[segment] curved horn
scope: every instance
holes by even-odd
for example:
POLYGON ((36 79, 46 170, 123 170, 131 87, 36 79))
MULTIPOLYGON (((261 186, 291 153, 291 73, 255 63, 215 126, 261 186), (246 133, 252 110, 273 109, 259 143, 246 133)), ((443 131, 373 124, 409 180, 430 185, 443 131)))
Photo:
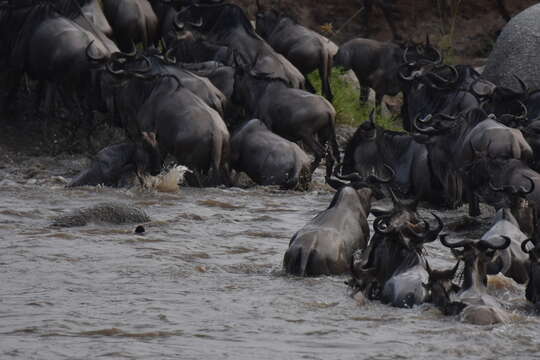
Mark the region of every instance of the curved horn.
POLYGON ((463 240, 458 242, 452 243, 451 243, 446 240, 447 234, 441 234, 439 237, 441 243, 445 246, 451 249, 462 247, 466 246, 470 244, 470 240, 463 240))
POLYGON ((523 252, 528 254, 532 249, 527 249, 527 245, 530 241, 533 246, 533 250, 535 246, 535 245, 531 238, 529 238, 525 240, 521 243, 521 248, 523 252))
POLYGON ((121 52, 115 53, 117 59, 118 58, 122 58, 120 57, 129 58, 135 58, 137 55, 137 48, 135 44, 132 39, 131 44, 131 51, 129 52, 121 52))
POLYGON ((177 31, 183 31, 185 27, 185 26, 184 22, 181 22, 179 18, 179 15, 182 13, 178 12, 174 17, 173 21, 173 25, 177 31))
POLYGON ((507 236, 501 235, 489 239, 487 240, 480 240, 476 245, 476 246, 481 248, 485 247, 486 248, 490 248, 496 250, 500 250, 505 249, 510 245, 511 241, 511 239, 507 236), (505 240, 504 241, 499 243, 493 243, 493 241, 497 241, 501 239, 505 240))
POLYGON ((530 183, 530 187, 531 188, 527 189, 523 186, 519 187, 518 191, 516 192, 520 195, 527 195, 532 193, 535 189, 535 185, 536 185, 534 181, 531 177, 524 175, 523 175, 530 183))
POLYGON ((197 22, 189 22, 187 23, 194 27, 199 28, 203 26, 204 22, 203 23, 203 19, 201 16, 197 22))
POLYGON ((106 65, 107 70, 111 73, 115 75, 121 75, 126 73, 126 70, 124 69, 114 69, 113 64, 117 64, 120 62, 114 61, 109 61, 106 65))
POLYGON ((389 183, 393 181, 395 177, 395 172, 393 168, 386 164, 384 164, 384 166, 388 171, 389 174, 387 178, 383 178, 375 174, 371 174, 367 177, 370 182, 377 183, 389 183))
MULTIPOLYGON (((429 126, 425 128, 421 128, 418 124, 418 122, 422 122, 424 121, 420 120, 421 115, 419 113, 413 121, 413 126, 416 131, 422 134, 431 135, 440 132, 439 130, 432 126, 429 126)), ((431 115, 429 115, 424 118, 425 123, 429 122, 426 120, 427 118, 431 119, 431 115)))
POLYGON ((373 223, 373 227, 376 233, 378 233, 384 235, 391 233, 393 230, 389 227, 388 226, 382 227, 381 224, 383 222, 389 217, 387 216, 382 216, 384 217, 379 217, 375 219, 373 223))
POLYGON ((521 87, 524 96, 528 97, 529 91, 527 86, 523 80, 518 76, 514 74, 513 73, 514 78, 518 81, 521 87))
POLYGON ((176 64, 177 60, 175 56, 173 54, 175 50, 174 48, 171 48, 167 50, 164 55, 164 59, 165 59, 167 63, 172 64, 176 64))
MULTIPOLYGON (((398 76, 405 81, 413 81, 416 76, 417 75, 413 72, 409 75, 408 76, 403 73, 403 69, 398 69, 398 76)), ((401 65, 400 64, 400 68, 407 68, 411 65, 409 64, 405 63, 401 65)))
POLYGON ((430 242, 434 241, 438 238, 437 237, 444 227, 444 224, 440 217, 438 217, 435 213, 431 213, 434 218, 435 218, 437 222, 437 226, 435 229, 431 230, 429 229, 429 225, 427 226, 428 230, 422 237, 422 242, 427 243, 425 242, 430 242))
POLYGON ((427 73, 426 76, 429 76, 438 80, 446 84, 455 84, 459 79, 459 73, 457 69, 453 66, 447 65, 444 66, 448 67, 451 71, 451 76, 453 75, 454 78, 450 77, 449 79, 446 79, 439 75, 435 73, 431 72, 427 73))
POLYGON ((93 44, 95 40, 92 40, 88 45, 85 50, 86 55, 89 60, 96 62, 104 62, 107 58, 106 56, 96 57, 91 55, 89 49, 90 51, 90 48, 93 44))

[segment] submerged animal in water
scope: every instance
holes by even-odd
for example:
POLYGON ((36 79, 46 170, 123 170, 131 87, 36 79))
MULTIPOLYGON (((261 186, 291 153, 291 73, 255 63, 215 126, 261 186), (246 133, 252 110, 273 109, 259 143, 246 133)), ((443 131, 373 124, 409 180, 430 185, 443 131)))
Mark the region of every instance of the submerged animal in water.
POLYGON ((90 223, 126 224, 143 223, 151 221, 151 218, 141 209, 127 204, 117 203, 102 203, 91 207, 79 209, 67 214, 56 217, 53 221, 52 226, 59 227, 69 227, 84 226, 90 223))

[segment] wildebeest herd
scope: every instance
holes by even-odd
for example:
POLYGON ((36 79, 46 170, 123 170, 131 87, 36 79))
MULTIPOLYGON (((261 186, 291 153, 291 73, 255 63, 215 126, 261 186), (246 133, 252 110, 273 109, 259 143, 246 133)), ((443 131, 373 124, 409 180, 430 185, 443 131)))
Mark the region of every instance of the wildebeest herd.
POLYGON ((101 149, 91 167, 72 179, 68 186, 98 185, 117 186, 127 185, 129 177, 159 174, 167 157, 193 171, 187 181, 193 186, 235 185, 232 172, 245 172, 255 183, 299 190, 308 189, 314 170, 325 160, 325 182, 337 190, 329 207, 294 234, 284 257, 284 270, 293 275, 310 276, 351 273, 350 287, 355 295, 405 308, 429 301, 447 315, 459 315, 466 321, 478 324, 505 322, 509 317, 497 299, 487 294, 487 275, 502 274, 526 286, 526 298, 540 310, 540 244, 537 219, 540 212, 540 177, 536 155, 540 150, 540 101, 538 93, 527 88, 528 79, 515 75, 512 89, 490 81, 469 65, 446 65, 440 52, 427 39, 420 43, 385 43, 363 38, 353 39, 339 46, 277 10, 258 4, 254 27, 242 7, 219 0, 182 1, 178 0, 10 0, 0 2, 0 61, 8 70, 5 87, 9 90, 1 109, 13 115, 21 80, 26 76, 38 83, 37 109, 45 108, 44 116, 54 116, 58 94, 64 107, 92 128, 96 111, 106 114, 111 125, 125 130, 126 142, 101 149), (375 90, 377 107, 385 95, 404 94, 401 115, 405 132, 389 131, 375 124, 375 111, 359 126, 341 153, 336 138, 336 120, 330 76, 333 65, 353 70, 361 84, 360 102, 366 102, 369 88, 375 90), (419 202, 431 208, 446 209, 468 204, 471 217, 480 215, 480 201, 497 209, 492 227, 480 239, 456 241, 441 233, 445 224, 435 213, 431 224, 417 213, 419 202), (458 262, 451 270, 431 269, 423 245, 437 240, 450 249, 458 262), (305 76, 315 70, 320 73, 323 97, 318 95, 305 76), (373 200, 390 196, 393 208, 376 207, 373 200), (371 212, 375 217, 372 237, 367 219, 371 212))

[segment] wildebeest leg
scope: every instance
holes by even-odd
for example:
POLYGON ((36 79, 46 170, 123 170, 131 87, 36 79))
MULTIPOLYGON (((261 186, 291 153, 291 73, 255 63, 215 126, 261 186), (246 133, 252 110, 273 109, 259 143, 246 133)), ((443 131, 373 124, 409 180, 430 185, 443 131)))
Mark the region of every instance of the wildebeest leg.
POLYGON ((393 35, 394 40, 398 40, 397 41, 401 40, 401 38, 397 32, 397 29, 394 22, 393 17, 393 11, 394 11, 392 2, 388 0, 382 0, 379 4, 380 7, 393 35))
POLYGON ((375 95, 375 106, 377 110, 376 110, 378 115, 381 115, 382 111, 382 100, 384 96, 383 92, 377 91, 375 95))
POLYGON ((322 86, 322 93, 328 101, 333 102, 333 96, 330 84, 330 80, 332 68, 332 64, 333 62, 332 57, 327 50, 323 48, 320 54, 319 69, 319 73, 321 81, 322 86))
POLYGON ((364 0, 364 7, 362 19, 362 24, 361 24, 363 28, 364 37, 369 37, 369 32, 370 34, 369 27, 369 19, 374 0, 364 0))
POLYGON ((366 104, 368 100, 369 96, 369 87, 360 85, 360 99, 359 97, 360 105, 362 106, 366 104))
POLYGON ((311 171, 314 172, 315 170, 319 165, 323 156, 324 156, 324 149, 317 139, 315 139, 315 134, 306 134, 302 139, 303 142, 306 147, 313 153, 315 158, 312 164, 311 171))
POLYGON ((467 188, 467 192, 469 207, 469 216, 474 217, 480 216, 481 214, 479 203, 479 199, 477 195, 471 190, 467 188))
POLYGON ((508 11, 505 6, 504 0, 497 0, 497 5, 499 9, 499 11, 502 17, 507 21, 508 21, 512 18, 511 17, 508 11))
POLYGON ((2 105, 2 112, 12 115, 16 113, 17 95, 22 76, 21 72, 13 71, 8 71, 6 80, 7 88, 8 93, 2 105))
POLYGON ((314 94, 318 92, 317 91, 312 84, 309 79, 307 75, 308 74, 304 74, 305 80, 306 90, 309 92, 314 94))

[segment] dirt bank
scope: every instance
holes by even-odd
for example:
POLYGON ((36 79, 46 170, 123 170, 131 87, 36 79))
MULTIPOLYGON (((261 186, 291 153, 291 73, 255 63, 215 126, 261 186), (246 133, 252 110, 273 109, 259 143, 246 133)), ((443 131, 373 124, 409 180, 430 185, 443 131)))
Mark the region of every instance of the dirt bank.
MULTIPOLYGON (((496 0, 395 0, 397 11, 397 27, 401 36, 405 39, 411 38, 417 40, 423 39, 426 33, 447 52, 454 62, 474 62, 475 58, 486 57, 491 49, 498 33, 505 23, 498 9, 496 0)), ((294 14, 300 22, 314 29, 324 32, 323 28, 329 28, 328 23, 333 31, 325 33, 339 44, 353 37, 361 35, 361 23, 360 16, 356 16, 346 25, 347 21, 362 7, 362 0, 335 0, 323 2, 315 0, 280 0, 280 7, 294 14)), ((390 40, 392 36, 388 26, 379 10, 375 8, 371 17, 371 37, 381 40, 390 40)), ((537 2, 532 0, 506 0, 506 7, 512 16, 537 2)), ((233 0, 248 10, 251 15, 255 14, 256 8, 255 2, 250 0, 233 0)), ((276 1, 261 0, 263 6, 275 6, 276 1)))

